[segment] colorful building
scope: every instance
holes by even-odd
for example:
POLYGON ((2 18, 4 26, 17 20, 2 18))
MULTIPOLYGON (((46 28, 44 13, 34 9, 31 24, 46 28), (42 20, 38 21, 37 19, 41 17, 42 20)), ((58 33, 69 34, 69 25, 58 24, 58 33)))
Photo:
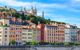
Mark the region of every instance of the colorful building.
POLYGON ((13 18, 9 20, 10 28, 10 34, 9 39, 11 44, 11 41, 15 41, 16 43, 16 45, 20 45, 22 41, 21 38, 22 40, 22 20, 20 18, 19 20, 14 17, 13 18))

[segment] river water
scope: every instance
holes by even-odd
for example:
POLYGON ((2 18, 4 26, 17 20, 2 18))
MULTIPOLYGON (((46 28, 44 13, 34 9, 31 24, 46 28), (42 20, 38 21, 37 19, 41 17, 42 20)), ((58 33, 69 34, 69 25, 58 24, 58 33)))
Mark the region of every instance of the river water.
POLYGON ((80 50, 80 47, 0 47, 0 50, 80 50))
POLYGON ((80 47, 37 47, 32 50, 80 50, 80 47))

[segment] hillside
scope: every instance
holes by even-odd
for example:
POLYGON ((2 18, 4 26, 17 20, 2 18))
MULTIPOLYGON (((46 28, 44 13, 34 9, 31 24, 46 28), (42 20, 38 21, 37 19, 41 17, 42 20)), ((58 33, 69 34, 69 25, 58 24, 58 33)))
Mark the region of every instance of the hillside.
POLYGON ((46 24, 51 24, 49 23, 54 22, 66 24, 63 22, 51 21, 50 19, 46 19, 39 16, 30 15, 26 15, 23 13, 21 14, 17 12, 18 11, 12 8, 9 8, 5 6, 6 7, 0 7, 0 12, 5 12, 8 16, 8 14, 12 14, 13 16, 17 18, 21 18, 23 21, 28 20, 29 20, 34 23, 36 24, 40 23, 43 24, 41 23, 46 24))

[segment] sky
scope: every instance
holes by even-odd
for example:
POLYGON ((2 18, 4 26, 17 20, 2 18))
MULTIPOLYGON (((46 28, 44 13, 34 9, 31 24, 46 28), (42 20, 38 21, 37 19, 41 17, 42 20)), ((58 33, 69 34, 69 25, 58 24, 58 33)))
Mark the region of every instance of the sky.
POLYGON ((80 26, 80 0, 0 0, 0 6, 7 6, 13 8, 17 10, 20 10, 22 8, 20 7, 25 7, 26 9, 30 9, 32 5, 34 8, 36 6, 38 13, 36 13, 40 16, 41 16, 43 11, 44 11, 44 15, 46 19, 50 19, 56 21, 65 22, 71 24, 76 24, 79 28, 80 26))

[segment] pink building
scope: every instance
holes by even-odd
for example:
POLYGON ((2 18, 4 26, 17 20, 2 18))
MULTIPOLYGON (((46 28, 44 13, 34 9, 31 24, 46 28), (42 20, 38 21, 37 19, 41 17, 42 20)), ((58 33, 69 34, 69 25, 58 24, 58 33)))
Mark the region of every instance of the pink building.
POLYGON ((52 25, 45 25, 44 34, 44 42, 52 42, 50 43, 55 42, 64 42, 64 27, 65 29, 64 24, 60 23, 62 24, 52 25))

